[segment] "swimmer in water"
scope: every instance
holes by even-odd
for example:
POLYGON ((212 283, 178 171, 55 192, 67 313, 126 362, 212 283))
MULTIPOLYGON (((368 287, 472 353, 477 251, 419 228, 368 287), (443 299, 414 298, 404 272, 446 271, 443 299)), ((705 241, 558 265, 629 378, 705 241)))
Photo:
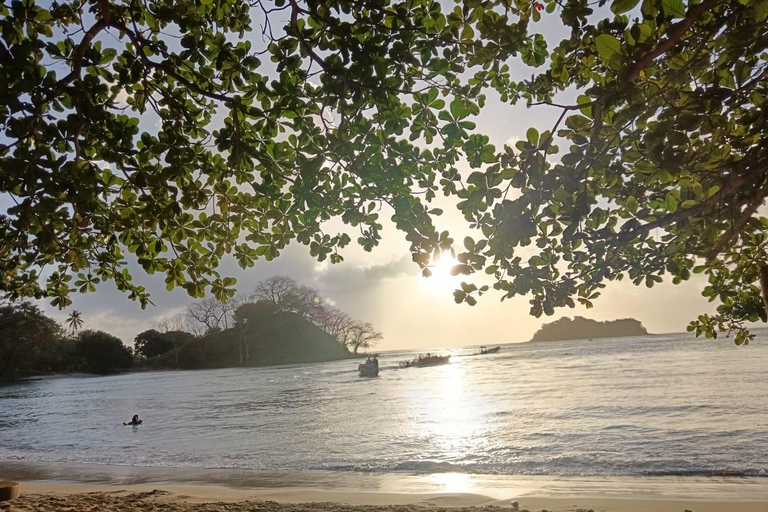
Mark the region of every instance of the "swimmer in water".
POLYGON ((123 422, 123 425, 139 425, 144 421, 139 418, 139 415, 134 415, 130 422, 123 422))

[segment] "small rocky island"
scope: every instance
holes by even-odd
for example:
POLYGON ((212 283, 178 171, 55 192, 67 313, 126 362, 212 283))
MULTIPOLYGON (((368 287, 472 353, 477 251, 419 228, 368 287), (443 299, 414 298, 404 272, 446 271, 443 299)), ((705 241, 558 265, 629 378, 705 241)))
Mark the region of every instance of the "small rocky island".
POLYGON ((573 319, 565 317, 544 325, 532 337, 531 341, 554 341, 578 339, 606 338, 613 337, 641 336, 649 334, 640 321, 630 318, 607 321, 597 321, 577 316, 573 319))

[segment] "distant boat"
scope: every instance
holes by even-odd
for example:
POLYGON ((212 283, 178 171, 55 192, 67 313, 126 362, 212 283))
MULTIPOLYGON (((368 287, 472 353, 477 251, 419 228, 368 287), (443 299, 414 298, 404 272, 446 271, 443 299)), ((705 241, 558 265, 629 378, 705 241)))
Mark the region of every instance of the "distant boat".
POLYGON ((379 373, 379 369, 378 360, 374 358, 373 360, 369 359, 366 363, 362 363, 358 365, 358 370, 360 377, 378 377, 379 373))
POLYGON ((499 352, 501 347, 497 346, 492 348, 486 348, 485 346, 481 346, 480 349, 480 354, 483 355, 487 354, 498 353, 499 352))
POLYGON ((417 367, 430 366, 444 364, 448 363, 451 355, 445 356, 441 356, 428 354, 425 356, 421 355, 417 358, 410 361, 401 361, 398 366, 401 368, 417 367))

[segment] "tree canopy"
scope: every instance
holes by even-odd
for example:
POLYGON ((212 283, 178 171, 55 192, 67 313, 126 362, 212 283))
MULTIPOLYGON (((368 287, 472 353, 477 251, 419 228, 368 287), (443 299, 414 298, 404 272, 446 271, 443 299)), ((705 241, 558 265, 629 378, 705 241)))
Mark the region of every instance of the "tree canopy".
POLYGON ((133 354, 130 348, 124 345, 120 339, 108 333, 101 331, 86 330, 80 332, 75 341, 75 348, 78 358, 79 365, 82 370, 99 373, 103 373, 130 368, 133 364, 133 354))
POLYGON ((36 306, 28 302, 22 302, 18 304, 0 304, 0 380, 10 379, 38 372, 56 371, 66 364, 63 329, 56 321, 48 317, 36 306))
POLYGON ((383 210, 406 235, 414 261, 427 273, 435 252, 453 250, 453 239, 432 224, 441 211, 430 204, 439 193, 455 198, 474 236, 465 238, 456 274, 487 273, 492 283, 464 284, 454 298, 471 304, 492 286, 504 296, 530 295, 532 315, 551 314, 559 307, 591 304, 609 280, 627 279, 650 287, 668 277, 676 284, 699 272, 709 279, 703 295, 720 302, 716 316, 703 315, 690 327, 699 334, 736 328, 738 343, 750 340, 743 322, 767 318, 760 290, 768 290, 767 220, 759 210, 768 191, 766 100, 768 96, 768 0, 464 0, 454 7, 434 0, 273 0, 147 1, 73 0, 45 6, 17 1, 0 5, 0 163, 0 193, 14 204, 0 220, 0 288, 12 298, 48 296, 55 305, 68 306, 71 291, 89 292, 108 280, 145 306, 150 300, 145 288, 133 282, 126 264, 134 259, 146 273, 163 273, 169 289, 181 285, 195 298, 210 290, 218 300, 234 295, 234 280, 216 272, 221 258, 230 253, 244 269, 260 258, 272 259, 293 240, 308 246, 311 255, 337 263, 353 238, 369 251, 380 242, 383 210), (515 147, 496 148, 474 123, 490 94, 504 103, 559 110, 557 123, 542 132, 532 127, 515 147), (327 221, 336 217, 359 232, 326 232, 327 221), (543 24, 560 26, 560 41, 543 36, 543 24))

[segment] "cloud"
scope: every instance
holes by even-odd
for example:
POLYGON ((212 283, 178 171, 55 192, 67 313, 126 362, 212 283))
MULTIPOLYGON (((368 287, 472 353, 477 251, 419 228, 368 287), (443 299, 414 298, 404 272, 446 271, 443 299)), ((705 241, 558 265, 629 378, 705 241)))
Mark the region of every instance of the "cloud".
POLYGON ((382 264, 365 267, 353 267, 343 264, 333 265, 320 270, 316 278, 317 283, 323 288, 333 290, 365 287, 368 288, 383 281, 396 279, 406 276, 412 276, 418 274, 418 269, 407 255, 382 264))

